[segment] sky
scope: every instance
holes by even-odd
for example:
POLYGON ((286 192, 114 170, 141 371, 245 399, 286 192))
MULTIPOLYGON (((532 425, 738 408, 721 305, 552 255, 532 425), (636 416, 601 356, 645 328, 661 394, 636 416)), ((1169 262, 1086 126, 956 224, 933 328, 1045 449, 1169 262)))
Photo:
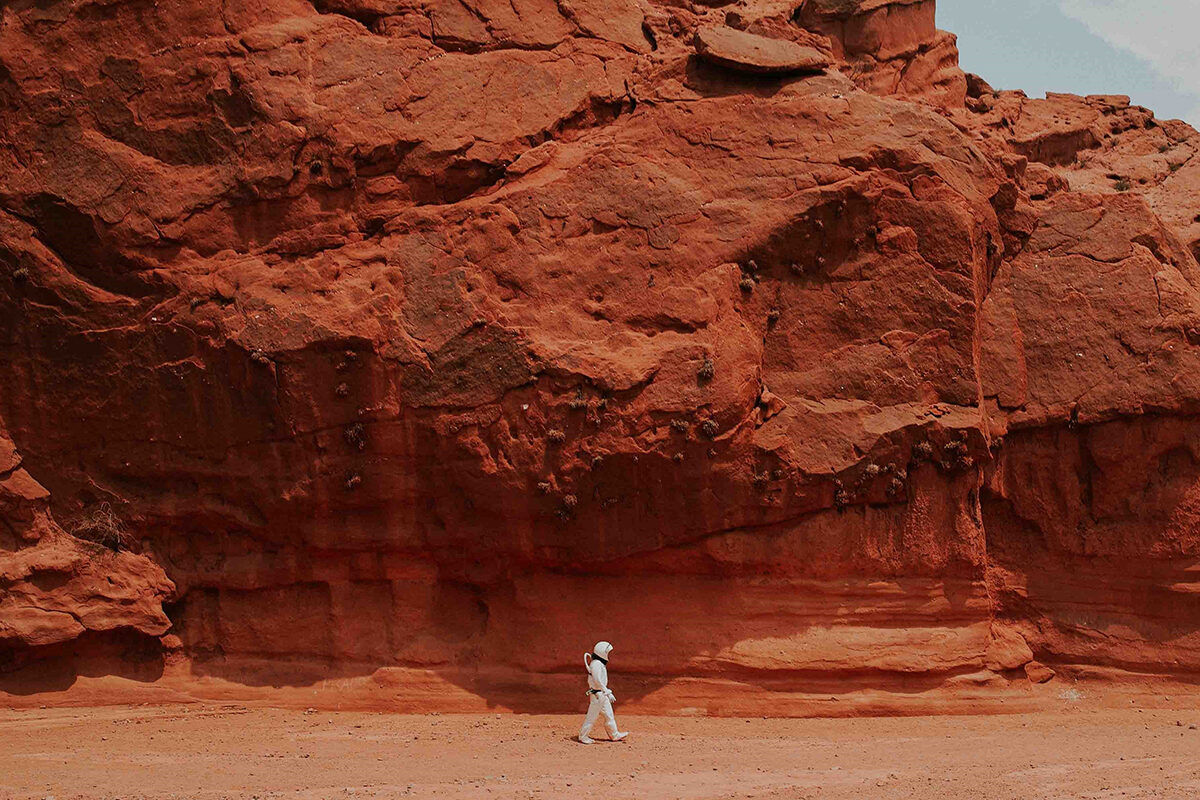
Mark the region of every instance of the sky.
POLYGON ((961 68, 980 75, 996 89, 1023 89, 1031 97, 1041 97, 1046 90, 1083 94, 1126 94, 1133 103, 1151 108, 1159 119, 1181 118, 1200 128, 1200 0, 937 0, 937 27, 957 33, 961 68))

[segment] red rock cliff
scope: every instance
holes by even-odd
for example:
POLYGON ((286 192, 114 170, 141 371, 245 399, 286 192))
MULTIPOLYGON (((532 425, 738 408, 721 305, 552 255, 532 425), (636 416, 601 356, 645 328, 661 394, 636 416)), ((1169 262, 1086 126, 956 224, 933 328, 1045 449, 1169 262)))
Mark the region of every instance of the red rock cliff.
POLYGON ((176 691, 411 708, 561 709, 578 701, 581 651, 601 636, 616 641, 621 695, 645 708, 770 713, 961 708, 1061 672, 1076 677, 1187 676, 1200 667, 1195 559, 1200 553, 1200 351, 1196 131, 1114 98, 1026 98, 960 72, 952 35, 935 30, 933 0, 825 0, 657 5, 643 0, 337 0, 210 3, 18 0, 0 8, 0 407, 10 435, 0 579, 53 594, 64 616, 48 640, 22 623, 31 603, 0 600, 0 690, 12 698, 67 685, 115 698, 138 682, 176 691), (128 534, 113 554, 51 525, 111 507, 128 534), (20 566, 45 547, 22 532, 31 513, 75 559, 47 582, 20 566), (95 555, 119 561, 120 593, 63 591, 95 579, 95 555))

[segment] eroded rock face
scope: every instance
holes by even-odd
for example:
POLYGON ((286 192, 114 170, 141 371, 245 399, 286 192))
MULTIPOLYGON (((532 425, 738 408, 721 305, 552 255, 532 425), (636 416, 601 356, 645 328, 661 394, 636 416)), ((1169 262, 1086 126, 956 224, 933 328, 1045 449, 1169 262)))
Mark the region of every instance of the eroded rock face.
POLYGON ((961 107, 967 88, 966 77, 958 66, 956 39, 953 34, 937 30, 935 22, 935 0, 803 0, 793 13, 793 19, 805 28, 828 36, 835 55, 846 63, 847 71, 862 88, 877 94, 895 94, 950 108, 961 107))
POLYGON ((159 566, 145 556, 109 548, 68 535, 54 521, 48 506, 49 494, 23 467, 21 457, 5 430, 0 426, 0 654, 0 667, 9 670, 53 646, 74 642, 82 636, 132 633, 158 638, 172 626, 161 605, 173 594, 174 588, 159 566))
MULTIPOLYGON (((127 600, 142 611, 169 600, 168 663, 159 683, 194 692, 306 686, 382 707, 557 709, 578 699, 578 653, 599 637, 616 641, 625 698, 647 709, 703 708, 713 713, 838 713, 829 697, 856 698, 853 709, 937 710, 1088 665, 1160 672, 1200 666, 1187 578, 1194 542, 1197 269, 1181 200, 1163 182, 1103 191, 1073 175, 1068 150, 1111 160, 1161 134, 1180 155, 1198 144, 1194 130, 1106 100, 1000 95, 958 71, 952 36, 935 31, 932 1, 695 7, 575 0, 568 4, 232 3, 221 16, 106 4, 8 5, 0 18, 0 165, 0 415, 61 516, 108 502, 128 521, 146 565, 162 567, 174 588, 145 572, 127 600), (812 50, 832 64, 825 74, 753 75, 696 57, 694 35, 725 25, 732 34, 812 50)), ((123 625, 158 636, 166 623, 145 614, 123 625)))
MULTIPOLYGON (((1157 120, 1149 109, 1130 105, 1129 97, 1104 95, 1083 97, 1053 93, 1045 99, 1030 99, 1018 91, 995 92, 983 82, 966 101, 969 112, 958 117, 990 148, 999 147, 1025 156, 1045 174, 1057 176, 1063 187, 1095 194, 1131 193, 1142 198, 1154 213, 1196 256, 1200 249, 1200 159, 1195 158, 1200 145, 1192 128, 1179 120, 1157 120)), ((1044 189, 1033 187, 1030 192, 1034 196, 1047 194, 1044 189)))
POLYGON ((982 501, 997 614, 1013 621, 1041 658, 1099 668, 1115 665, 1168 674, 1192 669, 1197 657, 1195 585, 1191 575, 1197 549, 1194 505, 1197 483, 1194 413, 1200 396, 1194 376, 1199 321, 1195 179, 1191 170, 1200 137, 1180 121, 1160 121, 1124 97, 1055 95, 1032 101, 1019 92, 995 92, 979 80, 957 122, 973 132, 1023 189, 1004 203, 1005 256, 983 308, 983 388, 991 420, 1009 430, 986 472, 982 501))

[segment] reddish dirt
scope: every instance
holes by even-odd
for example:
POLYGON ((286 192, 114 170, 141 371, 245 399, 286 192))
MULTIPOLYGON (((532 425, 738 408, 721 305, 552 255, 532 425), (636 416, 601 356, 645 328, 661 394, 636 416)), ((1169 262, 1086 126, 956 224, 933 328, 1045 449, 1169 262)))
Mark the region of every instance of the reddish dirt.
POLYGON ((873 798, 1036 800, 1065 797, 1080 800, 1191 800, 1200 790, 1198 711, 1096 708, 1086 694, 1078 699, 1063 698, 1058 713, 965 717, 792 720, 626 717, 622 724, 633 732, 627 743, 599 743, 587 749, 571 740, 580 716, 423 716, 285 711, 231 706, 0 711, 0 796, 14 800, 54 797, 58 800, 270 798, 333 800, 340 798, 561 798, 581 796, 644 800, 873 798))

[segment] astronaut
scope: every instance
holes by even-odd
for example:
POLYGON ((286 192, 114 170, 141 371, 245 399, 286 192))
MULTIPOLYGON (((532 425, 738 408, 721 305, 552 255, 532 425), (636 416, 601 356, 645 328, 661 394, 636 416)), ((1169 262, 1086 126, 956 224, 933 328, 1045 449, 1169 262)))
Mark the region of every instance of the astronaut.
POLYGON ((592 652, 584 654, 584 661, 588 674, 588 684, 589 708, 578 738, 582 744, 593 744, 589 734, 599 716, 603 715, 607 731, 612 741, 620 741, 628 737, 628 732, 619 732, 613 711, 614 693, 608 688, 607 662, 613 646, 604 640, 596 644, 592 652))

